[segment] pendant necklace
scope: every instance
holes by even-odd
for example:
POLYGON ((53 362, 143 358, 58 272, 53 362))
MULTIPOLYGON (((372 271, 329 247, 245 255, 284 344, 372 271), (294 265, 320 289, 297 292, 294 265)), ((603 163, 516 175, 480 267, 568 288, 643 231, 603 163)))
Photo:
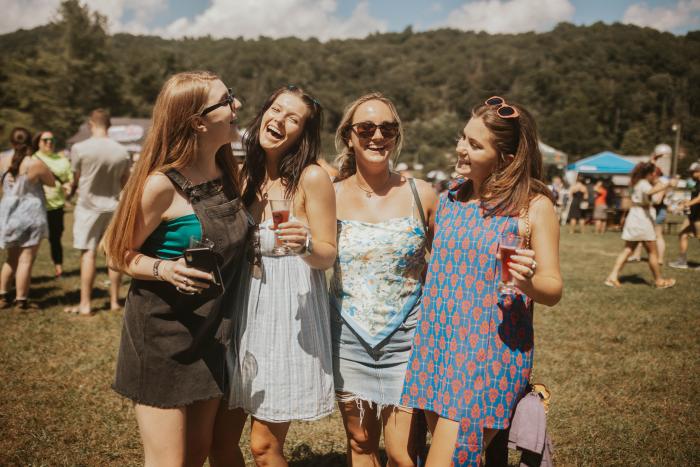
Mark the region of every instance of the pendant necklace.
MULTIPOLYGON (((363 188, 365 187, 361 186, 356 176, 355 182, 356 182, 357 187, 361 189, 365 194, 367 198, 371 198, 374 193, 376 196, 376 192, 374 190, 363 188)), ((379 191, 383 190, 388 184, 392 177, 392 173, 390 170, 387 180, 380 186, 379 191)))

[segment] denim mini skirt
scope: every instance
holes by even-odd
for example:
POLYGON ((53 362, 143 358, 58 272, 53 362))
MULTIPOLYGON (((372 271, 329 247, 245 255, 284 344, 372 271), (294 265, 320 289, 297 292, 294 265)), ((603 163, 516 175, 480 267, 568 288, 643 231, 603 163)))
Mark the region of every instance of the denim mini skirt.
POLYGON ((382 342, 373 348, 364 342, 345 322, 338 312, 333 309, 331 323, 333 354, 334 385, 340 401, 364 400, 377 405, 380 411, 385 406, 399 406, 408 361, 416 328, 419 304, 417 304, 398 328, 382 342))

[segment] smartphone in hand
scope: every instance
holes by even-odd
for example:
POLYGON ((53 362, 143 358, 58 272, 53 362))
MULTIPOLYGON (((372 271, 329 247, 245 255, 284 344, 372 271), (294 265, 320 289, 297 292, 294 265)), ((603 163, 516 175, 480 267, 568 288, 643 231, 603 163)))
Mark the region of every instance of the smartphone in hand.
POLYGON ((214 298, 220 295, 224 292, 224 288, 220 270, 216 255, 211 248, 203 247, 195 247, 184 250, 184 256, 187 266, 209 273, 213 276, 213 280, 210 282, 210 286, 202 291, 200 295, 207 298, 214 298))

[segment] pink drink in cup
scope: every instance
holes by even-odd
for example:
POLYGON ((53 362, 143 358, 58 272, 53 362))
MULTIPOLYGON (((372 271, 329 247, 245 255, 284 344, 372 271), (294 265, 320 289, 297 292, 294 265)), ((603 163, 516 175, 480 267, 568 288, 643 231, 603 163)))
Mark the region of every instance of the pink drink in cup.
MULTIPOLYGON (((291 200, 285 199, 280 200, 269 200, 272 213, 273 225, 273 229, 277 230, 281 224, 288 222, 290 215, 291 200)), ((288 252, 288 248, 280 241, 278 236, 276 234, 275 241, 275 246, 272 251, 277 255, 286 255, 288 252)))
POLYGON ((524 244, 524 239, 521 237, 512 233, 504 233, 499 236, 499 251, 501 259, 501 267, 502 269, 501 280, 499 284, 499 293, 512 294, 516 292, 516 288, 511 274, 509 268, 511 261, 511 256, 516 255, 516 249, 521 249, 524 244))

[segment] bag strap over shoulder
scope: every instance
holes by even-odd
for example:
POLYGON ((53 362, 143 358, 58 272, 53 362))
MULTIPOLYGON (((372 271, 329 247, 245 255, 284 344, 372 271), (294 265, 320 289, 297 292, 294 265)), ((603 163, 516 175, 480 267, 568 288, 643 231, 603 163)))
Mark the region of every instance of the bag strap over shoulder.
POLYGON ((417 207, 420 215, 424 232, 427 236, 428 228, 424 211, 422 205, 415 183, 415 178, 409 178, 408 181, 417 207))

